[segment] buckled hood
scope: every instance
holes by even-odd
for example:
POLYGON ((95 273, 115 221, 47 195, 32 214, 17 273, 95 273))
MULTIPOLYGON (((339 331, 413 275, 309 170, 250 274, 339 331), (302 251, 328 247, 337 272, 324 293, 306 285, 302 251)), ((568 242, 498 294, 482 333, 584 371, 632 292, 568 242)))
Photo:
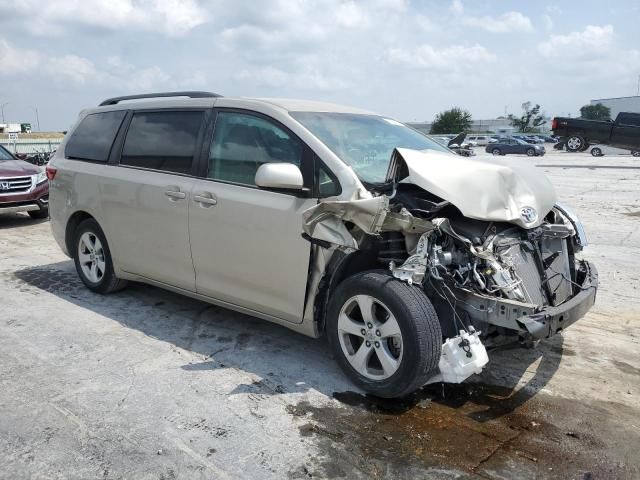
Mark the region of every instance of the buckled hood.
POLYGON ((480 220, 509 222, 525 228, 532 228, 540 225, 543 219, 556 203, 557 197, 553 186, 547 178, 527 160, 514 158, 490 158, 482 159, 465 157, 429 150, 421 151, 401 148, 394 151, 387 176, 388 181, 395 180, 414 184, 452 204, 466 217, 480 220))

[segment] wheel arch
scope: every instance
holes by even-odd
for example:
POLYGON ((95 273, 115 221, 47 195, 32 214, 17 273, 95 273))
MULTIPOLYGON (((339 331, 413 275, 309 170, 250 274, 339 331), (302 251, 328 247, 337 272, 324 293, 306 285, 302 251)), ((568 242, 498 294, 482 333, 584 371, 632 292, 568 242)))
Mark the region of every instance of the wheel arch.
POLYGON ((339 284, 344 280, 358 273, 369 270, 380 269, 380 265, 374 252, 363 250, 360 250, 347 254, 340 251, 336 251, 327 265, 324 277, 321 281, 314 301, 315 317, 318 332, 322 334, 325 330, 327 308, 329 299, 339 284))
POLYGON ((74 234, 79 224, 84 221, 90 219, 97 221, 95 217, 89 213, 85 211, 81 210, 73 213, 69 218, 66 225, 65 230, 65 245, 70 255, 73 256, 74 249, 75 247, 73 246, 74 234))

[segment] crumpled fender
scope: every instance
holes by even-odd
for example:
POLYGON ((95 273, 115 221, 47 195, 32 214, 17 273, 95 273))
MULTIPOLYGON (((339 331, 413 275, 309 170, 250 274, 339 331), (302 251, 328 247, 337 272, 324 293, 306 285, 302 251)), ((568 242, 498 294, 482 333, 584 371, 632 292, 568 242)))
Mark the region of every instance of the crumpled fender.
POLYGON ((432 222, 412 216, 405 208, 398 212, 391 212, 389 206, 389 198, 385 194, 375 197, 343 201, 323 201, 317 205, 303 212, 303 230, 309 237, 343 247, 358 248, 357 242, 347 228, 345 222, 353 223, 363 232, 369 235, 376 235, 384 231, 399 231, 408 233, 421 234, 434 228, 432 222))
POLYGON ((336 245, 357 248, 357 243, 343 222, 351 222, 367 233, 371 234, 379 232, 386 216, 389 211, 389 198, 384 196, 342 201, 324 201, 313 207, 303 212, 303 229, 306 234, 317 240, 327 241, 336 245))

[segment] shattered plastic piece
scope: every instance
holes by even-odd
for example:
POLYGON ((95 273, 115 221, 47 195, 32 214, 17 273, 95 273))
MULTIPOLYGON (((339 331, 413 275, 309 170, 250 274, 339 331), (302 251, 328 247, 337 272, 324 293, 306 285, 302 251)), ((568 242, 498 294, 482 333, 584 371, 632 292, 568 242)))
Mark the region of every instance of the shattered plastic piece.
POLYGON ((443 382, 450 383, 461 383, 473 374, 480 374, 483 368, 488 362, 488 356, 485 348, 479 337, 480 332, 469 333, 461 330, 460 335, 446 340, 442 347, 441 357, 439 363, 439 373, 430 379, 427 383, 443 382))

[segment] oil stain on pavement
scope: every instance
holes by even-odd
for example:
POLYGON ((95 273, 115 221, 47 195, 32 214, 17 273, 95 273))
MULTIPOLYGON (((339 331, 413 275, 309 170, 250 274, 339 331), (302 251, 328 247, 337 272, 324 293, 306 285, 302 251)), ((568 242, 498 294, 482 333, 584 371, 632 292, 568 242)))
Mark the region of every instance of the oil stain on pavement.
POLYGON ((634 421, 633 412, 622 405, 591 405, 540 394, 523 402, 517 396, 521 393, 502 387, 473 384, 452 385, 434 384, 401 401, 380 399, 353 392, 335 392, 333 405, 318 407, 302 402, 287 409, 288 413, 299 419, 301 435, 315 437, 326 457, 317 459, 314 465, 305 465, 290 474, 292 478, 338 477, 359 478, 502 478, 614 479, 637 478, 640 473, 632 460, 636 454, 628 435, 637 436, 637 427, 628 423, 634 421))

